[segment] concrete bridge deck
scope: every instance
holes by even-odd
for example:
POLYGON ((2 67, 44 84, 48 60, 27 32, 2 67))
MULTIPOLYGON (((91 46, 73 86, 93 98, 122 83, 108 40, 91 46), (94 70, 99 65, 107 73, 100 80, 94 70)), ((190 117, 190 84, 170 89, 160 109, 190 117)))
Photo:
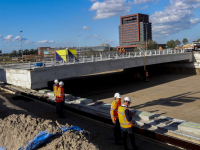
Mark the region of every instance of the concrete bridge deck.
MULTIPOLYGON (((0 70, 0 81, 18 86, 25 88, 32 89, 37 89, 47 87, 48 82, 53 80, 57 78, 58 79, 64 79, 73 77, 77 77, 85 75, 98 73, 103 72, 116 70, 121 69, 132 68, 142 66, 144 65, 144 59, 140 52, 139 55, 131 55, 119 57, 112 59, 110 57, 105 59, 101 57, 100 59, 94 58, 90 61, 86 61, 84 60, 77 63, 76 62, 72 63, 65 63, 61 65, 56 66, 48 65, 45 67, 38 68, 33 68, 33 70, 28 69, 24 69, 8 68, 0 70)), ((176 53, 168 51, 162 53, 162 54, 158 53, 154 53, 150 51, 150 53, 146 54, 145 61, 146 65, 152 65, 156 64, 172 62, 181 61, 185 61, 192 62, 192 53, 186 53, 182 50, 181 53, 176 53)))

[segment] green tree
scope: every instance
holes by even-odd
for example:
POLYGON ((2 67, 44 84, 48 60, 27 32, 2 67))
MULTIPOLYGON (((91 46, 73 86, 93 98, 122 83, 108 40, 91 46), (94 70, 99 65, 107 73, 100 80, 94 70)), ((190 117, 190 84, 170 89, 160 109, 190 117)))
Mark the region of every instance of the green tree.
POLYGON ((178 39, 175 41, 175 46, 176 46, 179 45, 177 46, 181 45, 181 43, 178 39))
POLYGON ((175 42, 172 40, 168 41, 167 42, 167 48, 175 48, 175 42))
POLYGON ((196 40, 199 42, 200 42, 200 39, 196 40))
POLYGON ((23 51, 23 55, 29 55, 29 51, 30 50, 26 49, 23 51))
POLYGON ((185 46, 188 42, 188 39, 186 38, 184 38, 182 42, 185 46))
POLYGON ((148 46, 147 48, 149 49, 147 50, 158 49, 158 45, 157 42, 149 39, 147 45, 148 43, 147 47, 148 46))
POLYGON ((17 55, 17 51, 15 50, 13 50, 11 54, 11 56, 16 57, 17 55))

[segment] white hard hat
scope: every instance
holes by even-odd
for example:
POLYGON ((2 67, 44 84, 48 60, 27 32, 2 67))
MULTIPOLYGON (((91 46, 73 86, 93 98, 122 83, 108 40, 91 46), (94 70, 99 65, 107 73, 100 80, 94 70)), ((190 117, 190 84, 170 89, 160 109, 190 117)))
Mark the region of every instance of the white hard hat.
POLYGON ((61 81, 60 80, 59 85, 64 85, 64 83, 65 82, 61 81))
POLYGON ((115 93, 114 97, 117 98, 121 98, 121 95, 119 93, 115 93))
POLYGON ((60 82, 56 79, 55 78, 54 83, 58 83, 60 82))
POLYGON ((127 101, 131 103, 131 98, 130 97, 126 97, 125 96, 124 101, 127 101))

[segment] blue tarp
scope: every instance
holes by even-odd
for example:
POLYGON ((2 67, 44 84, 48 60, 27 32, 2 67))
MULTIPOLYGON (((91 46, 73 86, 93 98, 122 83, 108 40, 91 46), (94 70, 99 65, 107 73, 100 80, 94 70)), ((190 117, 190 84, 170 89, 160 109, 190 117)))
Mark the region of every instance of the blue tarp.
POLYGON ((5 147, 0 147, 0 150, 5 150, 7 148, 5 147))
POLYGON ((62 134, 67 131, 70 130, 75 130, 81 132, 85 131, 80 127, 76 126, 72 126, 74 127, 66 128, 68 127, 62 127, 58 129, 62 129, 60 130, 62 131, 54 134, 48 133, 47 129, 46 131, 42 131, 33 139, 28 142, 18 150, 32 150, 37 147, 43 144, 48 142, 49 140, 49 139, 58 134, 62 134))

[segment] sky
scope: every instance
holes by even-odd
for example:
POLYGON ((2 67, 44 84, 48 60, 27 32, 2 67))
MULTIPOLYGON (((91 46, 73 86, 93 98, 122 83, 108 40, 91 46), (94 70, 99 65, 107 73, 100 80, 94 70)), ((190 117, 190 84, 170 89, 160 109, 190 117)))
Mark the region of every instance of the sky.
POLYGON ((187 38, 191 42, 200 38, 200 0, 0 0, 0 50, 6 53, 21 49, 20 40, 20 30, 22 37, 22 43, 23 49, 28 49, 40 47, 62 47, 95 46, 105 43, 109 44, 114 47, 119 45, 119 34, 118 27, 120 24, 120 16, 138 13, 148 14, 150 21, 152 24, 152 34, 153 40, 157 41, 160 44, 165 44, 169 40, 173 40, 187 38))

